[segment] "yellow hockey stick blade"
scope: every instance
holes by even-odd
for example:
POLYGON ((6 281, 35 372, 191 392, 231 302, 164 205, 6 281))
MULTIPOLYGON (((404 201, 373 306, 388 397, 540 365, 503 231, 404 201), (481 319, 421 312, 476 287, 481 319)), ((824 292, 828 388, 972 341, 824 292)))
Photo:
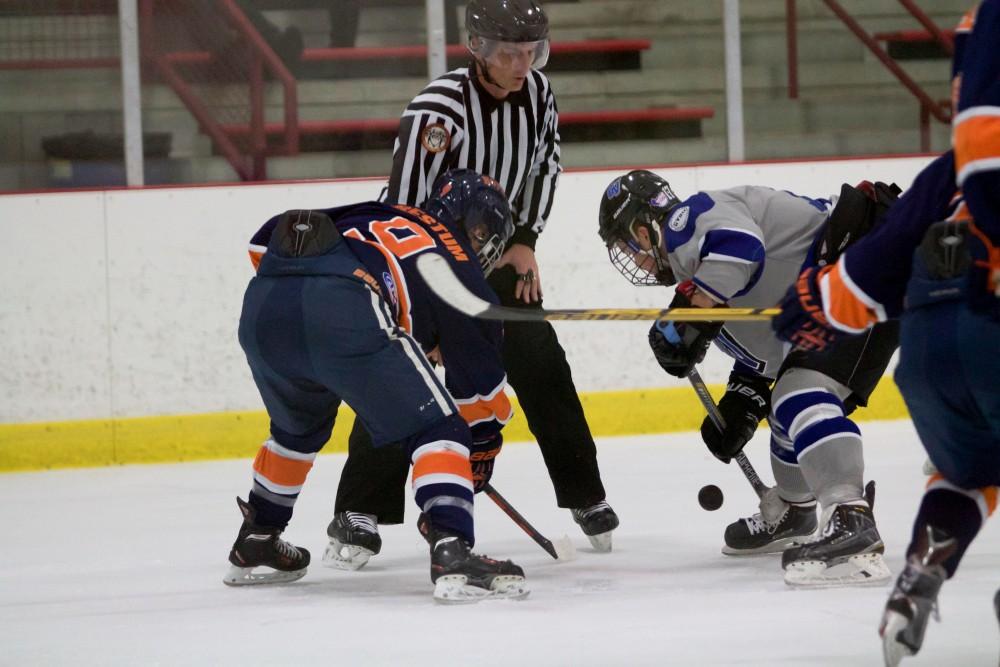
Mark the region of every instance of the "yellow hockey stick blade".
POLYGON ((640 308, 539 309, 513 308, 493 304, 477 296, 464 286, 455 274, 444 257, 433 253, 425 253, 418 257, 416 263, 418 271, 436 296, 452 307, 469 316, 491 320, 537 321, 548 320, 605 321, 667 320, 678 321, 765 321, 781 313, 779 308, 674 308, 670 309, 640 308))

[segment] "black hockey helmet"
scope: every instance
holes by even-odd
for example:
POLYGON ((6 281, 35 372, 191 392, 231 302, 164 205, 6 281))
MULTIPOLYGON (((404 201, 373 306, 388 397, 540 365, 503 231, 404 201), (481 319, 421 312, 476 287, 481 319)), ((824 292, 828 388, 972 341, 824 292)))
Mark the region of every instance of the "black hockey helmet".
POLYGON ((502 187, 498 182, 471 169, 455 169, 442 174, 435 182, 431 195, 422 207, 425 211, 453 229, 463 229, 473 246, 485 275, 489 273, 515 231, 510 206, 502 187))
POLYGON ((466 7, 466 29, 470 37, 474 36, 505 42, 534 42, 548 39, 549 33, 548 18, 540 6, 532 0, 471 0, 466 7))
POLYGON ((549 27, 547 15, 534 0, 472 0, 467 4, 465 25, 468 37, 468 49, 478 58, 489 60, 504 43, 514 44, 535 43, 535 52, 532 67, 540 69, 547 63, 549 52, 549 27))
POLYGON ((674 278, 661 248, 662 236, 661 227, 664 220, 680 202, 665 179, 647 170, 634 170, 611 181, 602 198, 599 211, 599 234, 608 249, 610 260, 633 284, 640 285, 673 284, 674 278), (641 227, 647 229, 653 248, 645 252, 636 241, 636 230, 641 227), (649 260, 656 263, 649 267, 649 260))

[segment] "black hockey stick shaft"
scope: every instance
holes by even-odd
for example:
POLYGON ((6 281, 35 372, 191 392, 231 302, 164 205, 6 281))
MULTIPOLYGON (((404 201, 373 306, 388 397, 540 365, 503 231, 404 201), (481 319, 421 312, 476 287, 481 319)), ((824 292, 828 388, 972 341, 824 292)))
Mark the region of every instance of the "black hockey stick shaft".
POLYGON ((559 556, 552 542, 546 538, 529 523, 491 484, 487 483, 484 487, 483 492, 492 499, 501 510, 505 513, 530 537, 550 555, 554 558, 558 560, 559 556))
MULTIPOLYGON (((720 433, 725 431, 726 426, 725 421, 700 374, 696 368, 692 368, 687 377, 707 412, 709 417, 720 433)), ((751 485, 758 497, 762 497, 768 488, 762 481, 746 455, 742 451, 736 454, 734 458, 743 474, 751 485)))

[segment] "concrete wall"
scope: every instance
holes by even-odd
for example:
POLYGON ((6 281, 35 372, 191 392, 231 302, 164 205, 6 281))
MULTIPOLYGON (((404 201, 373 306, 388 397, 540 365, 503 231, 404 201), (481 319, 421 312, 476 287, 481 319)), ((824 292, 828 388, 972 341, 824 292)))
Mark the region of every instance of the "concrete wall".
MULTIPOLYGON (((262 407, 235 336, 242 294, 252 271, 245 249, 250 235, 272 214, 291 208, 328 207, 377 197, 383 183, 380 179, 297 183, 0 196, 0 424, 254 410, 262 407)), ((666 306, 672 294, 661 288, 632 288, 610 265, 595 230, 598 201, 608 182, 621 171, 564 173, 551 219, 537 247, 546 302, 551 307, 666 306)), ((895 181, 905 188, 929 157, 667 168, 657 169, 682 197, 699 190, 749 184, 767 185, 813 196, 828 196, 839 191, 840 184, 865 179, 895 181)), ((680 385, 660 372, 645 344, 647 323, 562 323, 557 326, 581 392, 680 385)), ((708 381, 724 381, 730 364, 719 354, 710 354, 702 370, 708 381)))

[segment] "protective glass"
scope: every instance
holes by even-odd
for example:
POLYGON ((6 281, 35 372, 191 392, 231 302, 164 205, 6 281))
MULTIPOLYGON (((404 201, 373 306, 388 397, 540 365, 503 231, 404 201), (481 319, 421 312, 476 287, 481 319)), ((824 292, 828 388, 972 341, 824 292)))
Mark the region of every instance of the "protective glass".
POLYGON ((475 36, 469 38, 469 50, 476 56, 496 67, 511 69, 520 64, 525 64, 532 69, 541 69, 547 64, 550 48, 549 39, 532 42, 507 42, 475 36))

